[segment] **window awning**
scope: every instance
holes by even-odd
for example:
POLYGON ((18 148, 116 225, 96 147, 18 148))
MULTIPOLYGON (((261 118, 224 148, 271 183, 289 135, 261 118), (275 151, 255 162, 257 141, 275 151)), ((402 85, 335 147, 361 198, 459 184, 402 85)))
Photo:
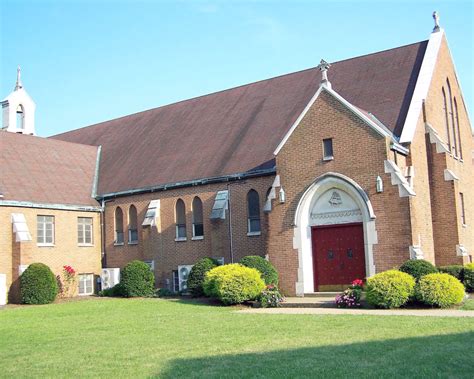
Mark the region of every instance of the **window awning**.
POLYGON ((160 200, 152 200, 149 205, 146 213, 145 216, 142 226, 155 226, 156 224, 156 217, 158 217, 160 208, 160 200))
POLYGON ((218 191, 216 195, 210 218, 212 220, 221 219, 225 219, 225 212, 228 208, 228 193, 227 189, 222 191, 218 191))
POLYGON ((30 241, 32 240, 31 235, 28 228, 24 214, 20 213, 12 213, 11 216, 13 227, 13 232, 15 233, 16 237, 16 242, 23 242, 30 241))

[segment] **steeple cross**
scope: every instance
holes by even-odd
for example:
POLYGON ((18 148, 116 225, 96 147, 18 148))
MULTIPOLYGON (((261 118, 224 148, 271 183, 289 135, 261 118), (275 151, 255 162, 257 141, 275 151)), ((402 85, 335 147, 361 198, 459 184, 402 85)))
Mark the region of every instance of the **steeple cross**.
POLYGON ((321 83, 329 83, 327 73, 328 70, 331 66, 331 64, 327 62, 323 59, 321 59, 320 64, 316 67, 321 71, 322 75, 322 78, 321 83))

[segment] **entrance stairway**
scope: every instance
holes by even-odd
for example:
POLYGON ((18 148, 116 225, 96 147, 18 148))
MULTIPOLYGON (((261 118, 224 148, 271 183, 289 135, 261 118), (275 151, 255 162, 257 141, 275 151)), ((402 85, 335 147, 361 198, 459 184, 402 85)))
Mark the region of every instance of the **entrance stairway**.
MULTIPOLYGON (((302 297, 286 297, 284 302, 281 303, 281 307, 286 308, 337 308, 335 302, 335 297, 342 292, 317 292, 313 293, 307 293, 302 297)), ((363 291, 361 298, 362 302, 365 298, 365 294, 363 291)))
POLYGON ((314 293, 308 293, 303 296, 305 297, 286 297, 284 302, 281 303, 281 307, 286 308, 336 308, 335 301, 335 297, 341 292, 316 292, 314 293))

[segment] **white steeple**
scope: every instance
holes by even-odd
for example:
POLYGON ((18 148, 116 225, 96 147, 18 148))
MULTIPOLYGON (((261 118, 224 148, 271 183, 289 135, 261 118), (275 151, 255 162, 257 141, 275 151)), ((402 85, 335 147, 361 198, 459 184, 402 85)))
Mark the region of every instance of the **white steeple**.
POLYGON ((35 130, 34 121, 36 105, 32 99, 25 90, 21 81, 21 69, 18 65, 16 84, 13 92, 4 99, 1 103, 3 110, 3 116, 2 129, 11 132, 24 134, 35 135, 35 130))

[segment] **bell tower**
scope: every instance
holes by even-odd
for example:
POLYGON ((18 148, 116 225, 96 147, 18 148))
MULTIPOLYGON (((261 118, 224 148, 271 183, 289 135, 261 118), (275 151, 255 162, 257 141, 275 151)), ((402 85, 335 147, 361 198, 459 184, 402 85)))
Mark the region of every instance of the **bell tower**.
POLYGON ((21 70, 19 66, 17 69, 17 78, 15 87, 12 93, 5 98, 1 103, 3 112, 2 129, 11 132, 23 134, 35 135, 35 128, 34 121, 36 104, 24 89, 21 80, 21 70))

